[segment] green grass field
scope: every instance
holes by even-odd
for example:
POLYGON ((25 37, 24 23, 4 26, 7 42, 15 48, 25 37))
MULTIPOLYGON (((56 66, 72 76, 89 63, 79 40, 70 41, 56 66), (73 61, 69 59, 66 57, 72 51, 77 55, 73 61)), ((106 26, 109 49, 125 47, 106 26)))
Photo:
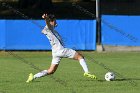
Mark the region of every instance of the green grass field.
POLYGON ((26 80, 30 72, 34 73, 34 74, 38 72, 39 71, 35 69, 30 66, 29 63, 27 64, 23 61, 28 60, 26 61, 30 62, 42 70, 48 68, 51 62, 51 52, 12 52, 15 54, 19 56, 24 59, 22 59, 16 58, 16 57, 9 54, 9 52, 0 52, 0 93, 140 93, 140 53, 138 52, 120 52, 106 53, 86 52, 82 52, 82 53, 85 57, 91 73, 95 73, 98 78, 98 80, 94 80, 87 78, 83 77, 83 71, 81 67, 77 61, 69 59, 62 59, 58 69, 54 75, 49 76, 38 79, 31 83, 25 83, 26 80), (104 76, 107 71, 108 73, 107 69, 112 69, 117 74, 116 79, 116 81, 114 81, 108 82, 104 80, 104 76), (93 62, 93 59, 97 61, 99 62, 93 62))

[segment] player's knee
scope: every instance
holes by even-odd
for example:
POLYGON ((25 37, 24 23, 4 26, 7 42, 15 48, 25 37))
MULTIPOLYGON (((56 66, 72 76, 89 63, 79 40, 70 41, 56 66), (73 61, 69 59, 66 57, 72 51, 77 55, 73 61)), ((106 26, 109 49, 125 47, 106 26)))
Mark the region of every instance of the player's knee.
POLYGON ((48 72, 49 76, 51 74, 54 74, 55 70, 49 69, 48 72))
POLYGON ((78 60, 83 59, 84 59, 84 56, 81 54, 79 54, 78 60))
POLYGON ((82 54, 78 53, 77 54, 76 58, 77 60, 84 59, 84 56, 82 54))

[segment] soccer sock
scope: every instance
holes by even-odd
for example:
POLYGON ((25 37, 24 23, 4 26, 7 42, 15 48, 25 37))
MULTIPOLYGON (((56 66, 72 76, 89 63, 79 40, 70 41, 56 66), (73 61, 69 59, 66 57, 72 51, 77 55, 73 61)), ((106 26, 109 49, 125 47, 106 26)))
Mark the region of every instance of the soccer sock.
POLYGON ((80 59, 80 61, 79 61, 81 66, 82 66, 83 69, 85 73, 89 72, 88 69, 87 65, 85 61, 85 59, 80 59))
POLYGON ((47 75, 47 70, 44 70, 34 75, 34 79, 37 78, 43 77, 43 76, 47 75))

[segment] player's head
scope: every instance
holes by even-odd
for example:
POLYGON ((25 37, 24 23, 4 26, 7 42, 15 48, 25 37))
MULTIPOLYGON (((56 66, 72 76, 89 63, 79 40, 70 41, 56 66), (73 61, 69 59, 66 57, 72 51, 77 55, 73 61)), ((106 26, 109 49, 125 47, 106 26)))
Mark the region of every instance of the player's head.
POLYGON ((54 26, 57 26, 56 19, 55 15, 51 14, 48 15, 48 16, 50 20, 50 24, 54 26))
POLYGON ((50 20, 51 21, 55 21, 56 19, 55 15, 53 14, 49 14, 48 16, 50 20))

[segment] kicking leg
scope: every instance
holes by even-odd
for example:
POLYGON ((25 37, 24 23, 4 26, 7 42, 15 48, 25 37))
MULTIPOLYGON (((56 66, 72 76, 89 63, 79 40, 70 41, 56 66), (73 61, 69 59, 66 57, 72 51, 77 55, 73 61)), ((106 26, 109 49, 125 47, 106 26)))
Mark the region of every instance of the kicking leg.
POLYGON ((91 75, 89 72, 86 62, 82 54, 79 53, 72 49, 65 48, 63 52, 63 57, 70 58, 77 60, 78 60, 84 71, 84 76, 96 79, 96 76, 95 75, 91 75))
POLYGON ((74 58, 76 60, 78 60, 83 69, 85 73, 88 73, 89 71, 86 63, 84 58, 80 53, 76 52, 74 58))
POLYGON ((72 49, 66 48, 65 48, 63 52, 63 57, 70 58, 74 59, 79 61, 85 73, 86 73, 90 72, 88 70, 88 68, 85 61, 84 57, 79 53, 72 49))
POLYGON ((91 75, 89 72, 85 59, 84 58, 82 54, 81 56, 81 54, 76 52, 74 58, 74 59, 79 61, 81 66, 82 66, 83 69, 85 73, 84 72, 84 76, 89 77, 95 79, 96 79, 96 76, 95 75, 91 75))

